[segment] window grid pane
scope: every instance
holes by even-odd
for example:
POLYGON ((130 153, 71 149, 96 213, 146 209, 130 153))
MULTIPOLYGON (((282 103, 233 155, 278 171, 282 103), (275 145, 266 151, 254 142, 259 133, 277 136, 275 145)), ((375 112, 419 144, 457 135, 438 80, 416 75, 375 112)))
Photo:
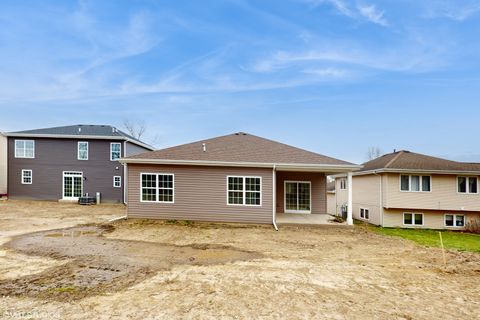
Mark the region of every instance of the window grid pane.
POLYGON ((429 176, 422 176, 422 191, 426 192, 430 192, 431 190, 431 177, 429 176))
POLYGON ((404 216, 404 224, 407 225, 412 225, 413 223, 412 214, 410 213, 405 213, 404 216))
POLYGON ((465 177, 459 177, 458 180, 458 192, 461 193, 466 193, 467 191, 467 178, 465 177))
POLYGON ((477 193, 477 178, 475 177, 471 177, 467 180, 469 180, 469 193, 477 193))
POLYGON ((415 213, 414 218, 415 225, 423 225, 423 215, 421 214, 416 214, 415 213))
POLYGON ((464 215, 456 215, 455 218, 455 225, 458 227, 463 227, 464 225, 464 215))
POLYGON ((405 175, 401 175, 401 191, 409 191, 409 176, 405 175))

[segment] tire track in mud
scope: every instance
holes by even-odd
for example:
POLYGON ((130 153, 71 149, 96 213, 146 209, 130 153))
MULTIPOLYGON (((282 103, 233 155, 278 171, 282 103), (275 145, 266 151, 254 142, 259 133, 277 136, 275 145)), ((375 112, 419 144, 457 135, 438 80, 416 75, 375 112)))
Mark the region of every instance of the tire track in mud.
POLYGON ((3 247, 28 255, 46 257, 66 261, 62 265, 50 268, 42 272, 21 277, 16 279, 0 280, 0 296, 21 296, 62 301, 83 298, 108 292, 119 291, 150 278, 158 272, 171 269, 175 265, 215 265, 238 261, 243 261, 256 259, 264 257, 260 253, 242 250, 228 246, 205 244, 196 244, 181 246, 169 244, 115 239, 106 239, 103 234, 114 231, 113 225, 86 225, 71 228, 38 232, 17 236, 7 243, 3 247))

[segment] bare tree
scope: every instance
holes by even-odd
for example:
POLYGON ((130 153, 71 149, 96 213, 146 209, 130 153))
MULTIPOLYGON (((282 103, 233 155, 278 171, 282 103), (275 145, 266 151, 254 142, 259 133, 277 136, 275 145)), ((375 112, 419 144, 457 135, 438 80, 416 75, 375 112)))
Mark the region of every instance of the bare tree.
POLYGON ((139 140, 143 137, 147 129, 145 122, 144 120, 133 122, 129 120, 124 120, 123 125, 125 129, 130 135, 139 140))
POLYGON ((378 147, 369 147, 366 156, 368 161, 375 159, 383 155, 383 151, 377 146, 378 147))

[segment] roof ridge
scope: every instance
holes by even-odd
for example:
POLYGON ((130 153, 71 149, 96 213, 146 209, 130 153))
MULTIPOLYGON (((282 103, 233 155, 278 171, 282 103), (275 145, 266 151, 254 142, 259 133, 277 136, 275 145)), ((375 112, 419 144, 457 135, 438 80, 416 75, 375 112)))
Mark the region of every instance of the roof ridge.
POLYGON ((384 167, 385 168, 387 168, 395 162, 404 152, 404 150, 400 150, 402 151, 399 151, 397 155, 390 160, 384 167))

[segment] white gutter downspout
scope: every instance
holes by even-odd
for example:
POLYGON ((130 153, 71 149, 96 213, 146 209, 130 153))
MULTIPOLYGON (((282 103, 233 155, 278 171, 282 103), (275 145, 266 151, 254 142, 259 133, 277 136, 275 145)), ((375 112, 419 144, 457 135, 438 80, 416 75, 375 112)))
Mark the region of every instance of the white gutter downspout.
POLYGON ((277 225, 276 222, 276 165, 273 166, 272 175, 272 219, 273 225, 276 231, 278 231, 279 230, 277 225))

